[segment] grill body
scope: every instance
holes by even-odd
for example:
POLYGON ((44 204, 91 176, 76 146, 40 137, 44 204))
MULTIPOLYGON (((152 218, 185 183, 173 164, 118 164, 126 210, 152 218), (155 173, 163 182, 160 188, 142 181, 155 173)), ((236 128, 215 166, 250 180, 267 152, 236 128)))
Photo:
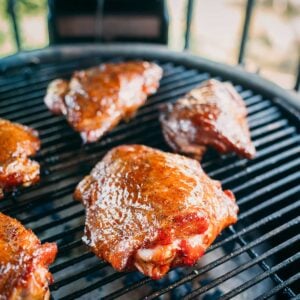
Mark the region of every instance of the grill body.
POLYGON ((43 146, 36 159, 41 163, 42 174, 40 183, 33 187, 17 190, 0 202, 0 211, 17 218, 25 225, 33 230, 43 241, 54 241, 58 243, 59 253, 56 261, 50 269, 56 281, 51 287, 52 299, 138 299, 142 298, 181 299, 231 299, 265 299, 269 298, 288 299, 300 294, 299 253, 299 205, 300 187, 299 183, 300 147, 300 110, 297 97, 289 94, 277 86, 256 76, 231 67, 214 63, 185 54, 172 52, 158 46, 128 45, 113 45, 105 46, 88 45, 69 47, 56 47, 10 57, 0 62, 0 117, 31 126, 39 131, 43 146), (240 210, 238 223, 223 232, 194 268, 179 268, 172 271, 162 280, 154 282, 138 273, 117 273, 109 266, 90 253, 81 240, 84 223, 84 210, 81 204, 72 200, 72 193, 76 185, 104 155, 112 147, 122 144, 139 143, 165 150, 170 150, 163 139, 158 119, 158 108, 161 103, 175 100, 209 77, 232 82, 247 104, 251 134, 258 151, 256 159, 249 161, 238 158, 233 154, 221 156, 211 150, 205 155, 202 166, 211 177, 222 181, 224 188, 234 190, 240 210), (90 145, 82 145, 80 138, 68 125, 62 116, 53 116, 42 102, 49 81, 56 78, 69 78, 73 71, 108 61, 123 61, 130 59, 146 59, 159 63, 165 71, 158 93, 150 97, 145 106, 140 109, 136 117, 129 124, 122 123, 98 142, 90 145))

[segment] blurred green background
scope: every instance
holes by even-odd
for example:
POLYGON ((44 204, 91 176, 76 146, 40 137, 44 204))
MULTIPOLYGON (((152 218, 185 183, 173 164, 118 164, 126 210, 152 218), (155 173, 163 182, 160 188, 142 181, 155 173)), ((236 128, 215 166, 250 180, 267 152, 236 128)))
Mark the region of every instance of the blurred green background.
MULTIPOLYGON (((245 57, 246 69, 257 72, 284 87, 289 88, 294 87, 300 52, 300 0, 257 0, 251 24, 248 44, 245 57)), ((236 65, 237 60, 244 17, 246 0, 195 0, 192 27, 190 52, 213 60, 236 65)), ((16 0, 16 7, 22 50, 28 50, 45 47, 49 44, 47 21, 47 0, 16 0)), ((176 50, 183 50, 184 39, 186 10, 187 0, 167 0, 170 20, 169 35, 169 48, 176 50)), ((12 54, 17 51, 11 21, 7 9, 7 0, 0 0, 0 57, 12 54)))

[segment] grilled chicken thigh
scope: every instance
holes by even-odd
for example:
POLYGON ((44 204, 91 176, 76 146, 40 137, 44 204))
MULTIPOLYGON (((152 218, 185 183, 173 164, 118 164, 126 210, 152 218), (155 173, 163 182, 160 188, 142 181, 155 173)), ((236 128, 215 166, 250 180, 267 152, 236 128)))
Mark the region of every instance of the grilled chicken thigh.
POLYGON ((164 137, 168 143, 175 151, 192 155, 197 158, 201 158, 208 146, 212 146, 221 153, 235 152, 239 155, 252 159, 255 155, 255 148, 251 141, 247 120, 247 111, 243 100, 230 83, 222 83, 216 80, 208 80, 205 83, 194 89, 174 103, 167 104, 162 107, 160 119, 162 126, 164 137))
POLYGON ((59 79, 52 82, 49 86, 45 99, 45 103, 53 113, 65 115, 68 121, 73 128, 80 133, 84 142, 95 142, 104 134, 113 128, 123 119, 128 120, 136 113, 137 109, 145 103, 148 95, 155 93, 159 85, 159 81, 162 76, 162 70, 158 65, 147 62, 123 62, 125 63, 105 64, 82 71, 75 72, 69 82, 59 79))
POLYGON ((4 191, 19 185, 28 186, 38 181, 40 168, 38 163, 29 159, 28 157, 36 154, 40 147, 40 141, 37 132, 25 126, 2 119, 0 119, 0 145, 1 143, 0 152, 0 200, 4 195, 4 191))
POLYGON ((17 220, 0 213, 0 300, 44 300, 49 299, 49 293, 48 284, 52 282, 52 277, 48 270, 48 266, 54 261, 57 250, 56 244, 52 243, 48 243, 42 244, 32 231, 25 228, 17 220))
POLYGON ((77 187, 74 194, 74 198, 81 201, 86 208, 85 234, 83 239, 96 255, 112 264, 115 269, 119 271, 137 269, 154 279, 159 279, 172 267, 180 265, 192 265, 196 262, 224 228, 236 222, 238 208, 233 194, 230 190, 223 191, 219 182, 211 179, 204 173, 199 163, 195 160, 175 154, 167 153, 140 145, 127 145, 114 148, 95 166, 90 175, 84 178, 77 187))

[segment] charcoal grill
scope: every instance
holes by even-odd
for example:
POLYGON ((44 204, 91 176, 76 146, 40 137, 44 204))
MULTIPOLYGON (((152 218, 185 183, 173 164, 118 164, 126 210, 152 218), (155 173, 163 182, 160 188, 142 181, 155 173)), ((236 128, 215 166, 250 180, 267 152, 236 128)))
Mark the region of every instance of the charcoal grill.
POLYGON ((1 211, 20 220, 28 227, 32 228, 42 241, 56 241, 59 247, 58 257, 51 269, 55 279, 51 289, 52 299, 138 299, 142 298, 179 299, 255 299, 281 299, 300 298, 300 263, 299 223, 300 189, 299 181, 300 151, 300 101, 296 96, 257 76, 246 73, 240 69, 218 64, 186 54, 171 52, 162 47, 137 45, 86 45, 82 46, 55 47, 44 50, 21 54, 4 59, 0 63, 0 117, 32 126, 39 130, 42 141, 42 148, 37 157, 42 167, 41 183, 33 187, 17 190, 0 202, 1 211), (249 161, 237 158, 234 154, 220 156, 212 151, 207 153, 201 165, 209 175, 222 181, 224 187, 234 190, 240 210, 238 223, 223 232, 194 268, 179 268, 170 272, 164 279, 154 282, 136 272, 128 273, 117 273, 106 263, 96 258, 81 242, 84 220, 84 210, 81 204, 72 200, 72 193, 77 183, 108 150, 117 145, 127 143, 139 143, 165 150, 169 150, 162 137, 158 117, 158 106, 165 101, 173 101, 209 77, 232 82, 247 104, 252 137, 258 150, 256 159, 249 161), (50 80, 60 77, 69 78, 73 71, 108 61, 123 61, 130 59, 146 59, 159 63, 165 71, 158 93, 150 97, 146 105, 140 109, 136 117, 129 124, 122 123, 97 143, 82 146, 80 138, 68 125, 62 116, 52 116, 43 103, 46 86, 50 80))

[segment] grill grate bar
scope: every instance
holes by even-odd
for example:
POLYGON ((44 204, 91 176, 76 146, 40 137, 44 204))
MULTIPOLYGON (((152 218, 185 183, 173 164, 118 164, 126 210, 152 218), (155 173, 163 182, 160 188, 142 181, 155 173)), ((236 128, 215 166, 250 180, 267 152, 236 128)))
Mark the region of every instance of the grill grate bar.
MULTIPOLYGON (((299 193, 300 191, 300 186, 298 185, 293 188, 289 189, 286 191, 261 203, 250 209, 244 212, 239 215, 239 220, 242 220, 248 217, 253 214, 258 212, 267 207, 279 202, 279 201, 287 199, 296 193, 299 193)), ((269 217, 273 216, 271 215, 267 216, 269 217)))
MULTIPOLYGON (((233 191, 236 193, 249 187, 259 183, 266 180, 270 178, 278 175, 297 166, 300 162, 300 159, 296 159, 284 165, 277 168, 275 168, 261 175, 256 177, 244 184, 242 184, 237 187, 233 188, 233 191)), ((286 156, 282 157, 282 156, 277 160, 282 159, 286 158, 295 154, 299 153, 299 147, 297 147, 290 151, 285 152, 286 156)), ((243 172, 240 172, 241 176, 247 174, 245 171, 241 171, 243 172)), ((255 170, 259 169, 260 168, 255 168, 255 170)), ((278 158, 279 155, 275 157, 278 158)))
MULTIPOLYGON (((256 129, 251 131, 251 136, 255 138, 256 137, 266 132, 269 132, 271 128, 271 130, 276 130, 280 128, 285 127, 288 125, 288 121, 286 120, 279 120, 268 124, 256 129)), ((258 121, 260 122, 251 122, 250 129, 254 128, 253 127, 253 123, 256 126, 257 123, 261 123, 263 121, 258 121)))
MULTIPOLYGON (((264 151, 259 149, 265 144, 268 144, 274 140, 278 140, 287 136, 290 136, 286 139, 291 139, 290 135, 295 132, 295 128, 287 128, 282 130, 281 130, 267 136, 263 136, 262 138, 256 139, 254 142, 260 147, 257 147, 259 151, 258 152, 258 156, 260 152, 264 151)), ((222 157, 224 158, 214 159, 202 163, 203 168, 207 170, 207 168, 213 166, 211 165, 215 164, 219 165, 219 168, 215 170, 210 171, 209 170, 210 174, 216 172, 220 169, 220 170, 224 170, 224 168, 220 166, 220 165, 220 163, 226 164, 226 160, 231 158, 234 156, 230 154, 228 155, 222 157)), ((277 150, 277 146, 273 144, 272 146, 268 148, 269 154, 277 150)), ((246 159, 242 165, 249 163, 246 159)), ((231 165, 235 166, 235 162, 231 165)), ((229 166, 231 166, 230 163, 229 166)))
POLYGON ((74 206, 79 205, 79 203, 73 200, 71 200, 71 201, 53 209, 45 211, 41 213, 35 215, 31 215, 31 216, 26 218, 22 220, 22 224, 26 224, 31 222, 36 221, 40 219, 49 215, 52 215, 59 212, 63 210, 69 209, 74 206))
POLYGON ((281 117, 280 113, 278 112, 275 113, 270 115, 268 115, 264 118, 259 120, 260 119, 253 120, 256 122, 251 122, 249 125, 251 129, 255 129, 257 127, 261 126, 270 122, 277 121, 279 121, 281 117))
POLYGON ((281 290, 287 287, 291 284, 295 282, 300 280, 300 273, 298 273, 287 279, 289 280, 284 281, 269 291, 263 295, 259 296, 261 297, 256 298, 256 300, 262 300, 267 299, 276 294, 281 290))
POLYGON ((36 122, 34 126, 32 124, 31 126, 40 131, 41 131, 45 128, 48 128, 54 125, 59 125, 65 124, 65 117, 63 116, 56 116, 55 119, 52 115, 51 118, 46 119, 41 121, 36 122))
MULTIPOLYGON (((296 132, 295 128, 291 127, 289 127, 284 129, 255 140, 254 139, 254 144, 256 144, 256 147, 259 153, 260 149, 263 145, 268 144, 275 141, 280 141, 280 139, 293 134, 296 132)), ((206 161, 202 163, 202 167, 205 169, 209 167, 214 164, 219 163, 221 162, 225 164, 227 162, 226 159, 228 158, 232 158, 234 154, 229 154, 224 156, 223 156, 210 161, 206 161)), ((274 147, 276 146, 273 143, 274 147)))
POLYGON ((53 273, 53 274, 62 270, 77 263, 82 261, 93 257, 95 255, 91 252, 87 252, 85 253, 80 255, 67 261, 57 264, 51 267, 50 268, 50 272, 53 273))
POLYGON ((111 275, 104 278, 85 288, 72 293, 65 297, 62 297, 61 300, 72 300, 76 298, 100 287, 100 286, 104 286, 104 285, 116 280, 124 276, 124 274, 122 273, 115 273, 111 275))
MULTIPOLYGON (((60 219, 56 221, 53 221, 44 225, 37 227, 33 230, 38 233, 44 231, 62 224, 71 220, 74 219, 84 216, 84 212, 85 212, 82 208, 80 211, 75 213, 71 215, 60 219)), ((82 227, 81 225, 80 227, 82 227)))
POLYGON ((271 107, 269 108, 268 108, 260 112, 258 112, 253 115, 248 116, 248 121, 250 126, 251 125, 251 121, 253 122, 254 120, 257 121, 263 117, 266 117, 274 113, 278 113, 279 109, 275 107, 271 107))
POLYGON ((83 270, 83 271, 77 273, 77 274, 70 276, 67 277, 67 278, 56 281, 51 287, 51 291, 52 289, 54 291, 59 289, 59 288, 72 282, 80 279, 85 276, 90 275, 95 272, 100 270, 106 267, 107 265, 107 263, 100 261, 91 268, 83 270))
POLYGON ((251 119, 252 115, 250 115, 248 119, 249 119, 249 126, 252 131, 251 133, 251 137, 253 136, 254 140, 256 136, 260 134, 260 133, 259 129, 252 130, 258 126, 257 123, 258 125, 263 127, 263 132, 261 133, 266 133, 266 132, 275 130, 279 127, 283 127, 287 124, 284 122, 280 121, 276 121, 272 123, 270 121, 269 125, 269 129, 265 123, 263 121, 256 118, 256 115, 254 115, 255 118, 251 119))
MULTIPOLYGON (((103 297, 102 300, 108 300, 115 299, 136 289, 151 282, 151 279, 149 278, 143 278, 143 279, 130 285, 120 289, 114 292, 109 294, 109 295, 103 297)), ((149 297, 145 298, 148 299, 148 298, 149 297)))
POLYGON ((266 193, 272 190, 277 189, 282 186, 295 180, 299 179, 300 175, 299 173, 294 173, 290 175, 285 177, 282 179, 276 182, 278 184, 272 183, 270 184, 263 187, 264 188, 259 189, 247 196, 241 198, 237 201, 238 205, 242 205, 266 193))
POLYGON ((30 195, 32 193, 24 193, 27 197, 26 201, 23 201, 17 206, 13 204, 5 207, 2 211, 4 213, 11 214, 15 215, 16 213, 24 211, 24 209, 28 208, 32 208, 45 204, 45 202, 41 204, 41 199, 47 199, 47 194, 50 201, 56 200, 56 197, 58 198, 63 197, 73 192, 76 184, 74 183, 67 186, 66 186, 58 191, 54 191, 59 194, 55 197, 52 194, 50 198, 48 192, 44 194, 41 194, 35 197, 31 198, 30 195))
POLYGON ((59 248, 58 256, 60 256, 60 257, 64 255, 69 251, 74 248, 82 245, 82 241, 81 240, 77 240, 69 243, 64 244, 66 245, 61 245, 57 248, 59 248))
POLYGON ((264 100, 266 101, 261 101, 258 103, 251 106, 247 108, 248 114, 249 115, 250 115, 262 110, 263 109, 271 107, 271 101, 269 100, 264 100))
POLYGON ((160 87, 164 86, 170 83, 172 83, 173 80, 177 80, 188 77, 192 74, 199 74, 199 72, 198 71, 194 69, 190 70, 187 71, 186 69, 181 66, 180 66, 170 69, 173 71, 166 74, 164 70, 164 75, 161 81, 162 85, 160 85, 160 87), (166 76, 167 74, 167 78, 166 76), (172 74, 172 78, 171 76, 172 74))
MULTIPOLYGON (((251 97, 249 98, 242 97, 245 101, 246 102, 246 106, 250 106, 251 105, 259 102, 263 100, 263 97, 260 95, 251 95, 251 97)), ((249 91, 251 91, 250 89, 249 91)))
MULTIPOLYGON (((237 288, 221 297, 220 299, 227 300, 225 299, 230 299, 240 293, 259 282, 270 276, 280 270, 280 269, 288 267, 291 263, 295 261, 300 259, 300 253, 298 253, 285 260, 273 267, 269 270, 262 273, 237 288)), ((281 244, 281 245, 286 244, 284 245, 288 245, 288 241, 290 243, 295 243, 299 241, 300 235, 296 237, 292 238, 281 244)), ((187 297, 186 299, 192 299, 188 297, 187 297)))
POLYGON ((258 148, 264 144, 269 143, 275 140, 278 140, 286 134, 292 134, 296 133, 296 129, 293 127, 289 127, 285 129, 269 135, 263 139, 258 140, 254 141, 255 146, 258 148))
POLYGON ((52 242, 56 241, 56 242, 61 239, 62 239, 67 235, 65 234, 70 234, 76 233, 80 231, 83 231, 84 227, 82 224, 71 229, 66 232, 59 233, 54 235, 50 237, 48 237, 44 239, 42 239, 42 243, 47 242, 52 242))
MULTIPOLYGON (((300 140, 300 136, 293 136, 286 139, 273 145, 266 147, 263 149, 257 152, 257 154, 255 160, 256 161, 266 156, 268 157, 270 154, 280 150, 283 148, 294 145, 295 144, 299 144, 300 140)), ((210 176, 214 177, 215 176, 233 169, 239 167, 244 166, 248 163, 249 164, 247 159, 241 159, 218 169, 213 171, 210 171, 210 176)))

